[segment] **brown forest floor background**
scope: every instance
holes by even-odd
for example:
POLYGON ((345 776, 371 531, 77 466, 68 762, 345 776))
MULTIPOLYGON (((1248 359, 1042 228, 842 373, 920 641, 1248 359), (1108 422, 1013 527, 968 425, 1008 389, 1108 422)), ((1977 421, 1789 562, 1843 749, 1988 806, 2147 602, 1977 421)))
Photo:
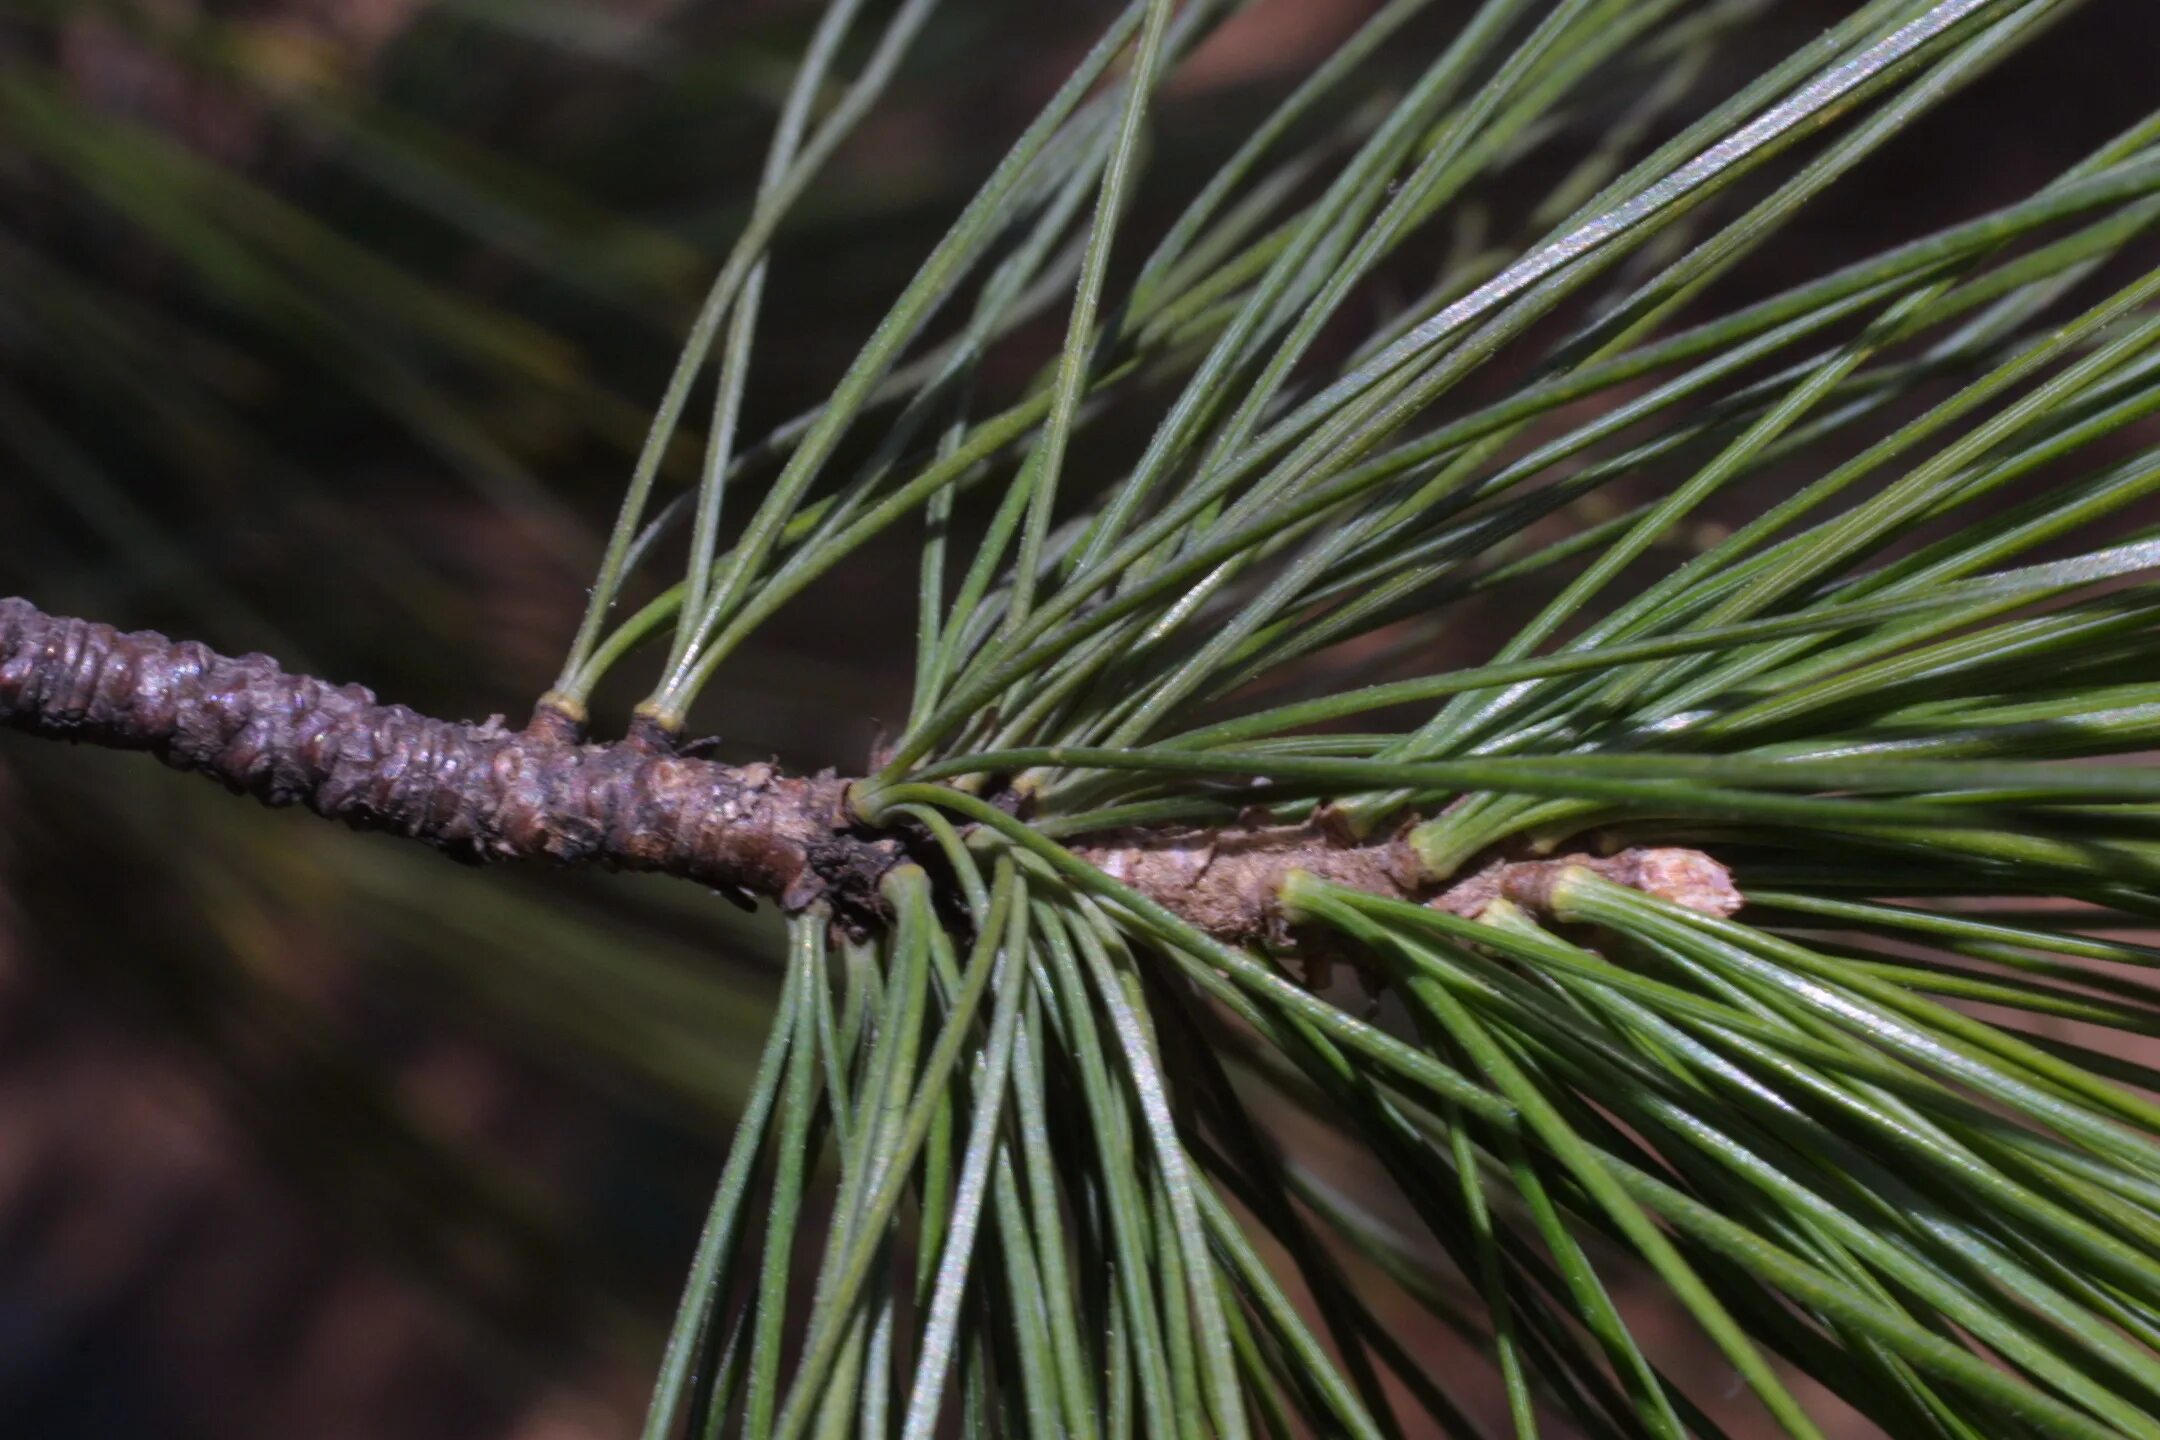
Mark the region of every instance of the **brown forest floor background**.
MULTIPOLYGON (((815 11, 784 1, 85 0, 0 10, 0 593, 280 656, 449 714, 519 709, 542 688, 573 625, 600 531, 690 305, 742 216, 774 98, 815 11)), ((486 1436, 589 1440, 630 1434, 771 991, 766 933, 713 898, 621 879, 467 873, 292 816, 267 816, 127 759, 41 748, 0 739, 0 1435, 154 1440, 486 1436)), ((1070 63, 1106 6, 952 0, 895 93, 822 182, 776 267, 753 406, 770 423, 814 400, 1003 143, 1070 63)), ((2148 0, 2094 0, 2010 68, 1945 108, 1809 213, 1744 284, 1784 282, 2024 192, 2159 99, 2160 22, 2148 0)), ((911 584, 905 540, 847 567, 743 656, 702 720, 735 751, 850 766, 904 701, 911 584)), ((1263 0, 1187 68, 1167 105, 1150 193, 1159 210, 1298 70, 1370 11, 1364 0, 1263 0)), ((1717 94, 1848 7, 1795 0, 1724 55, 1702 89, 1717 94)), ((1450 1341, 1409 1312, 1399 1322, 1440 1373, 1463 1373, 1450 1341)), ((1015 346, 1008 379, 1024 377, 1056 337, 1054 325, 1015 346)), ((1629 1301, 1675 1347, 1692 1343, 1646 1290, 1629 1301)))

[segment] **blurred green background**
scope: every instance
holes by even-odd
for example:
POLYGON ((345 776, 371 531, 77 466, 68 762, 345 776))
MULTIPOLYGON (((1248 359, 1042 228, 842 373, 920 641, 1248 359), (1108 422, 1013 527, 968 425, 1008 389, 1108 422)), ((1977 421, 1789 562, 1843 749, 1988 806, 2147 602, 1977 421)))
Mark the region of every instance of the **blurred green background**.
MULTIPOLYGON (((695 302, 745 213, 772 117, 817 6, 784 0, 11 0, 0 15, 0 587, 46 607, 252 649, 444 715, 520 714, 553 675, 636 445, 695 302)), ((480 874, 292 815, 271 816, 137 760, 0 738, 0 1434, 46 1437, 611 1436, 634 1432, 659 1338, 775 989, 769 924, 680 884, 534 872, 480 874)), ((760 435, 815 403, 944 225, 1109 12, 1102 0, 947 0, 889 98, 827 171, 778 247, 748 423, 760 435)), ((2093 0, 2002 74, 1930 117, 1735 284, 1780 284, 2026 191, 2155 100, 2160 18, 2149 0, 2093 0)), ((735 657, 697 719, 730 755, 853 768, 905 704, 913 561, 906 535, 861 555, 735 657)), ((1289 79, 1371 11, 1365 0, 1261 0, 1194 58, 1169 92, 1141 206, 1186 195, 1289 79)), ((1706 95, 1816 32, 1846 4, 1793 0, 1724 54, 1706 95)), ((1057 344, 1056 309, 999 353, 986 384, 1019 384, 1057 344)), ((1089 434, 1105 456, 1144 415, 1089 434)))

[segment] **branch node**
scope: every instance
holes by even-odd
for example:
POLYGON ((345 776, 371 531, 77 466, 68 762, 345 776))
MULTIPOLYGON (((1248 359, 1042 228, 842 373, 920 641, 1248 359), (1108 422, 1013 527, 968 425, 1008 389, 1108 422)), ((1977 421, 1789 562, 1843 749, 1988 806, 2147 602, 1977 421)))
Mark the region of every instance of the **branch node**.
POLYGON ((582 740, 588 720, 587 708, 575 699, 551 690, 539 699, 522 733, 535 744, 571 745, 582 740))
POLYGON ((1619 884, 1704 914, 1725 918, 1741 909, 1745 901, 1733 883, 1728 868, 1698 849, 1669 847, 1632 847, 1608 856, 1574 853, 1543 860, 1495 861, 1427 902, 1433 907, 1468 918, 1478 918, 1490 904, 1505 898, 1540 919, 1558 918, 1554 889, 1569 868, 1581 868, 1619 884))

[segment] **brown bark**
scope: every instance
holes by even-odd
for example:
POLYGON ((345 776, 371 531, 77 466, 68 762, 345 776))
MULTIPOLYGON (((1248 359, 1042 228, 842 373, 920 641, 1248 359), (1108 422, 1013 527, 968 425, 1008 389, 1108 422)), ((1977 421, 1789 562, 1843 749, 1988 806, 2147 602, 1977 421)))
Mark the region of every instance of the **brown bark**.
POLYGON ((1265 820, 1205 830, 1185 828, 1124 832, 1074 846, 1076 855, 1215 937, 1237 943, 1287 944, 1293 939, 1277 898, 1283 883, 1293 871, 1304 871, 1343 887, 1396 898, 1418 900, 1431 893, 1409 848, 1394 836, 1363 843, 1330 833, 1317 823, 1285 824, 1265 820))
POLYGON ((368 689, 288 674, 266 655, 222 656, 197 643, 44 614, 24 599, 0 599, 0 724, 29 733, 148 753, 175 769, 204 773, 271 806, 300 805, 356 828, 408 836, 469 864, 528 858, 679 875, 725 891, 773 897, 792 911, 825 899, 843 916, 867 919, 879 910, 878 879, 900 856, 897 842, 861 833, 846 810, 844 780, 785 776, 766 765, 732 766, 658 751, 648 743, 583 744, 549 716, 525 731, 424 717, 404 706, 379 704, 368 689))
POLYGON ((1542 860, 1497 861, 1447 889, 1430 902, 1434 907, 1474 919, 1496 900, 1506 899, 1536 914, 1553 913, 1553 887, 1568 868, 1580 867, 1611 881, 1711 916, 1730 917, 1745 904, 1725 867, 1698 850, 1681 847, 1633 847, 1608 856, 1573 854, 1542 860))
MULTIPOLYGON (((0 727, 150 754, 175 769, 204 773, 271 806, 300 805, 357 829, 402 834, 472 864, 527 858, 678 875, 729 893, 768 897, 794 912, 824 901, 843 922, 862 927, 883 917, 879 880, 904 854, 900 840, 865 830, 848 809, 845 779, 786 775, 763 763, 737 767, 678 754, 649 725, 616 744, 582 743, 566 716, 543 709, 526 729, 433 719, 377 700, 368 689, 288 674, 266 655, 222 656, 200 644, 45 614, 23 599, 0 599, 0 727)), ((1424 874, 1397 837, 1360 843, 1310 822, 1288 826, 1263 819, 1215 829, 1124 832, 1078 841, 1074 853, 1210 934, 1236 944, 1291 942, 1278 897, 1284 879, 1302 869, 1344 886, 1473 915, 1498 896, 1545 912, 1551 880, 1571 864, 1710 913, 1729 914, 1740 902, 1722 866, 1693 850, 1664 849, 1496 863, 1454 886, 1424 874)))
POLYGON ((1503 897, 1538 916, 1553 919, 1552 886, 1570 867, 1582 867, 1610 881, 1721 918, 1737 912, 1744 902, 1725 867, 1701 851, 1680 847, 1630 847, 1609 855, 1573 851, 1545 859, 1497 859, 1463 878, 1426 876, 1404 836, 1406 832, 1361 842, 1313 822, 1292 825, 1266 821, 1215 828, 1125 832, 1074 845, 1076 855, 1213 936, 1236 943, 1297 944, 1301 938, 1284 917, 1278 895, 1292 871, 1303 871, 1342 887, 1424 904, 1472 919, 1503 897))

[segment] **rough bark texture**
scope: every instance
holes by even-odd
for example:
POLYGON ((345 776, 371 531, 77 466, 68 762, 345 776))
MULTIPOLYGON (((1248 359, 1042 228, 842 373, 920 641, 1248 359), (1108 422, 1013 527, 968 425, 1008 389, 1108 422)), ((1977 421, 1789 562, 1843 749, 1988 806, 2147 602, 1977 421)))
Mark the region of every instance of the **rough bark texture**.
POLYGON ((790 910, 828 899, 841 914, 864 917, 878 911, 878 879, 900 856, 897 842, 857 832, 846 810, 843 780, 785 776, 764 765, 735 767, 658 751, 648 743, 581 744, 547 716, 526 732, 426 718, 401 705, 381 705, 366 688, 287 674, 267 656, 224 657, 197 643, 46 615, 23 599, 0 599, 0 725, 40 735, 146 752, 175 768, 204 773, 271 806, 301 805, 354 828, 404 834, 471 864, 533 857, 679 875, 727 891, 774 897, 790 910))
POLYGON ((1075 847, 1075 854, 1213 936, 1236 943, 1263 942, 1285 944, 1292 938, 1277 897, 1284 880, 1294 871, 1304 871, 1344 887, 1397 898, 1420 899, 1433 888, 1420 882, 1416 857, 1395 838, 1356 844, 1332 835, 1316 824, 1261 823, 1218 828, 1129 831, 1075 847))
POLYGON ((1634 847, 1606 855, 1575 851, 1545 859, 1497 859, 1463 879, 1427 877, 1401 834, 1368 841, 1354 841, 1317 824, 1259 824, 1207 829, 1131 831, 1074 846, 1076 855, 1214 936, 1237 943, 1295 944, 1299 938, 1284 918, 1278 898, 1284 881, 1294 871, 1305 871, 1342 887, 1420 903, 1473 919, 1502 897, 1539 916, 1552 917, 1552 884, 1570 867, 1580 866, 1612 881, 1707 914, 1729 917, 1744 904, 1726 868, 1701 851, 1680 847, 1634 847))
MULTIPOLYGON (((288 674, 267 656, 222 657, 201 644, 45 614, 23 599, 0 599, 0 727, 151 754, 176 769, 202 773, 274 807, 298 804, 357 829, 404 834, 469 863, 532 858, 678 875, 730 893, 769 897, 794 912, 825 901, 844 922, 866 926, 883 916, 879 880, 904 854, 900 840, 861 829, 848 809, 845 779, 787 776, 766 765, 732 766, 677 754, 649 726, 614 744, 582 743, 568 718, 544 709, 525 730, 431 719, 400 705, 381 705, 367 689, 288 674)), ((1356 842, 1316 825, 1258 821, 1213 829, 1125 832, 1077 842, 1075 853, 1210 934, 1234 943, 1294 941, 1278 900, 1283 880, 1299 869, 1344 886, 1474 915, 1502 895, 1533 911, 1550 912, 1550 881, 1572 863, 1704 912, 1729 915, 1741 902, 1724 868, 1695 850, 1661 849, 1497 862, 1454 886, 1425 876, 1398 838, 1356 842)))

